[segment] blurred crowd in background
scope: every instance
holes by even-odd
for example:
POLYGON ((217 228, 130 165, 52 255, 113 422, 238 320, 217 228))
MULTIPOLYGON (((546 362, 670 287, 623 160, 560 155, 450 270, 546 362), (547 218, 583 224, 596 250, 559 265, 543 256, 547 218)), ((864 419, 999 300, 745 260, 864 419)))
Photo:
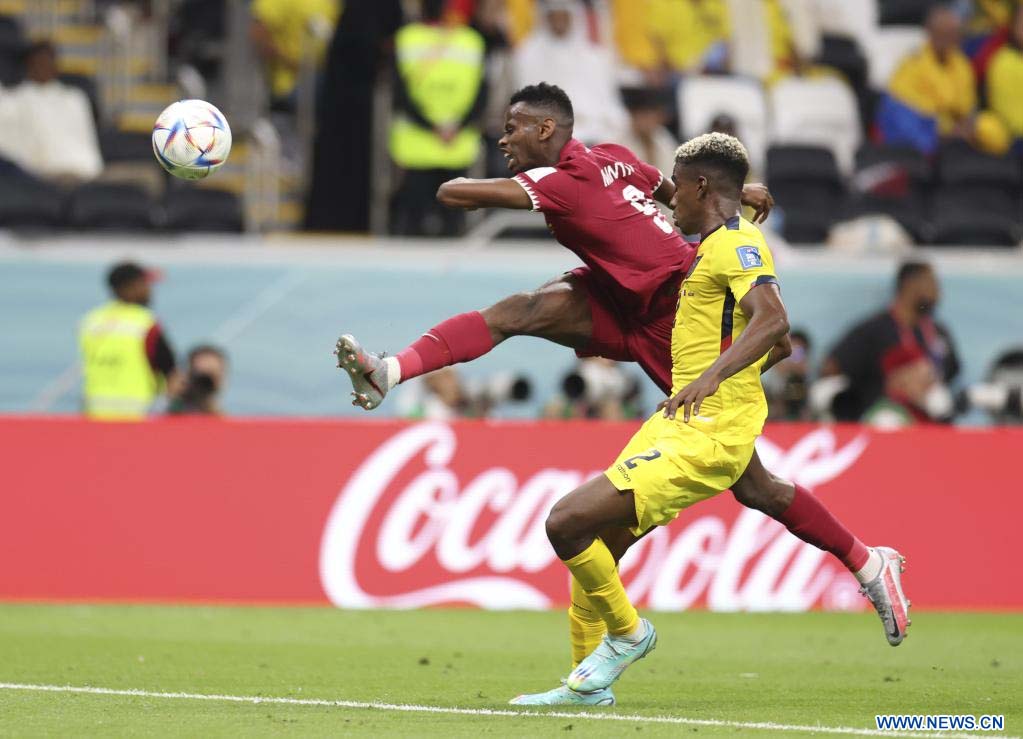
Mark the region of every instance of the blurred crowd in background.
MULTIPOLYGON (((961 365, 954 337, 934 316, 942 295, 936 270, 924 261, 903 262, 895 275, 890 302, 863 316, 854 316, 834 346, 817 348, 805 330, 792 330, 792 354, 763 376, 771 421, 850 421, 887 429, 923 424, 948 424, 969 411, 982 411, 993 424, 1023 424, 1023 345, 1008 349, 998 356, 984 381, 965 386, 957 382, 961 365)), ((184 369, 179 368, 170 340, 150 305, 158 273, 130 261, 113 265, 106 278, 111 300, 86 313, 79 326, 83 413, 95 419, 140 419, 162 410, 171 414, 221 415, 229 364, 225 348, 202 343, 190 349, 184 369)), ((508 372, 487 377, 463 378, 457 366, 436 371, 397 387, 387 411, 401 417, 435 420, 501 417, 508 404, 531 403, 543 418, 565 420, 621 420, 646 418, 660 398, 645 398, 638 367, 601 358, 582 358, 560 379, 556 395, 537 399, 530 376, 508 372)))
POLYGON ((667 172, 678 140, 713 129, 738 135, 751 151, 755 177, 769 182, 779 206, 769 225, 793 243, 900 249, 916 243, 1018 245, 1023 233, 1023 15, 1018 0, 515 0, 74 0, 47 14, 15 0, 2 0, 0 25, 0 119, 8 121, 0 155, 0 224, 82 228, 238 230, 302 227, 308 230, 454 236, 487 215, 465 215, 438 207, 433 197, 438 183, 458 175, 507 176, 496 142, 502 132, 506 102, 515 88, 544 80, 567 90, 576 110, 576 136, 585 143, 619 141, 667 172), (230 163, 197 195, 195 186, 177 187, 152 166, 145 134, 159 110, 177 96, 207 98, 226 111, 239 143, 230 163), (194 220, 195 198, 206 204, 194 220))

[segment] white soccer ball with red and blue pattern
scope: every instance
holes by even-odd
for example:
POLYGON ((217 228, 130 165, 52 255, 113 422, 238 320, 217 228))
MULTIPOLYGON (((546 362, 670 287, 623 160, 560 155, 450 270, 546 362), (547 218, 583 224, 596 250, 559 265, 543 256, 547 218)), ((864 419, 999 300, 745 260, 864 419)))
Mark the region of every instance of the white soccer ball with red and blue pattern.
POLYGON ((172 104, 161 113, 154 126, 152 140, 154 153, 161 166, 171 174, 182 179, 195 180, 207 177, 225 162, 231 150, 232 140, 231 130, 225 117, 214 105, 202 100, 182 100, 172 104))

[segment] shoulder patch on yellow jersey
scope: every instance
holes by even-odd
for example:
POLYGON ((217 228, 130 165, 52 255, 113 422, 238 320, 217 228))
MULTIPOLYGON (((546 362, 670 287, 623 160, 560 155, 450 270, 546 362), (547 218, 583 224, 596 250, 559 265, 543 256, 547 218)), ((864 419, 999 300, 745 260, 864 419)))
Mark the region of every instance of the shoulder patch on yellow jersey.
POLYGON ((763 266, 763 260, 760 253, 759 247, 748 245, 737 247, 736 251, 741 265, 744 270, 758 268, 763 266))

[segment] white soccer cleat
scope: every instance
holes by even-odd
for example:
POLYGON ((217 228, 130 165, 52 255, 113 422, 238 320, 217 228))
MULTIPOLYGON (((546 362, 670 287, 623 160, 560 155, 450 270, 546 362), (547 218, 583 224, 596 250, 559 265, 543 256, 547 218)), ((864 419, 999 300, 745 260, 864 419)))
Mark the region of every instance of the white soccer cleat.
POLYGON ((882 621, 888 642, 893 646, 898 646, 903 640, 911 623, 909 616, 910 601, 906 598, 901 585, 901 574, 905 568, 905 558, 897 551, 888 547, 875 547, 874 550, 882 556, 882 568, 877 577, 861 586, 860 591, 874 606, 882 621))
POLYGON ((519 695, 508 702, 513 705, 549 706, 554 705, 615 706, 615 696, 610 688, 601 689, 587 693, 582 693, 569 689, 562 680, 562 685, 543 693, 519 695))
POLYGON ((387 364, 380 355, 364 351, 359 343, 353 336, 346 334, 338 339, 334 353, 337 357, 337 366, 346 371, 353 385, 352 404, 372 411, 381 404, 390 387, 387 364))
POLYGON ((566 679, 566 686, 577 693, 591 693, 609 688, 629 665, 644 657, 657 646, 657 634, 652 624, 646 619, 640 619, 640 624, 645 630, 642 638, 636 641, 607 634, 593 652, 580 662, 566 679))

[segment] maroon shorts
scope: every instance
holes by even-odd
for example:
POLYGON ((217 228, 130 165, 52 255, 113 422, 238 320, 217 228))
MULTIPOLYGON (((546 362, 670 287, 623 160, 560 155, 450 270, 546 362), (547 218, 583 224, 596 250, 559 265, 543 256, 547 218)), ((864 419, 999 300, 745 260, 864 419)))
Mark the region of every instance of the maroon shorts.
POLYGON ((671 387, 671 335, 678 303, 681 273, 667 280, 653 297, 646 313, 642 315, 628 315, 603 287, 596 283, 589 267, 580 267, 571 272, 588 296, 593 324, 591 345, 575 353, 580 357, 600 356, 618 361, 636 361, 661 390, 667 394, 671 387))

